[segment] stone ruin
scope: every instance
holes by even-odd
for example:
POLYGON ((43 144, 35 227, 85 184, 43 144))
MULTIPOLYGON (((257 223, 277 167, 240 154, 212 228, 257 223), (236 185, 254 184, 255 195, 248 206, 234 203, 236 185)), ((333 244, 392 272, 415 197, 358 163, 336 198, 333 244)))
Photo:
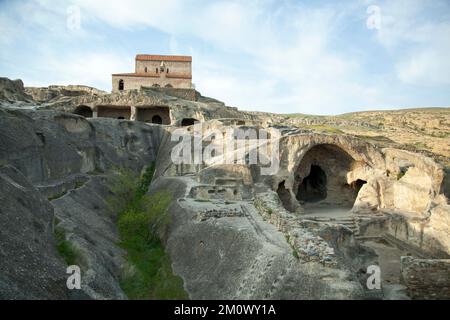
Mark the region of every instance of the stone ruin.
POLYGON ((174 272, 182 278, 190 299, 450 299, 450 225, 449 180, 442 165, 430 157, 404 150, 376 145, 350 135, 312 132, 299 126, 289 126, 277 123, 268 115, 239 111, 216 100, 198 95, 196 102, 151 89, 133 90, 109 94, 83 86, 36 88, 23 88, 22 83, 8 83, 8 103, 14 100, 15 108, 0 108, 0 184, 3 207, 0 215, 2 247, 0 251, 0 298, 79 298, 61 290, 59 284, 64 282, 64 264, 50 246, 55 219, 84 256, 88 276, 83 285, 80 297, 126 299, 118 283, 123 264, 123 250, 117 246, 118 238, 113 217, 106 213, 105 200, 110 193, 108 180, 118 166, 138 171, 154 161, 157 169, 149 191, 169 190, 174 198, 168 210, 172 224, 163 240, 171 259, 174 272), (220 155, 212 153, 208 163, 174 163, 172 153, 178 142, 179 129, 195 141, 196 133, 202 138, 195 144, 202 154, 210 151, 209 147, 218 143, 217 137, 232 132, 253 130, 259 134, 240 138, 242 150, 230 161, 220 162, 220 155), (267 163, 251 163, 251 153, 262 136, 277 143, 266 150, 278 154, 278 165, 267 174, 267 163), (43 263, 47 272, 38 280, 16 272, 26 268, 37 273, 43 263), (381 285, 374 288, 368 285, 374 265, 381 270, 381 285), (17 109, 17 104, 36 105, 32 110, 17 109), (18 254, 26 259, 22 261, 10 260, 18 254), (152 120, 158 114, 162 121, 152 120), (208 132, 216 132, 215 140, 208 132))
MULTIPOLYGON (((171 163, 169 154, 173 151, 173 145, 163 145, 159 155, 158 180, 170 179, 171 184, 183 183, 186 190, 181 207, 185 210, 195 212, 201 207, 202 216, 201 221, 235 217, 254 219, 254 215, 258 215, 284 235, 301 263, 315 262, 326 268, 344 269, 355 275, 354 280, 359 282, 363 288, 362 297, 391 299, 402 298, 449 298, 449 278, 450 255, 449 220, 450 206, 444 193, 445 177, 443 167, 426 156, 398 149, 384 148, 345 135, 288 133, 279 138, 280 165, 277 172, 271 175, 260 175, 260 165, 236 163, 191 165, 171 163), (367 276, 366 270, 371 265, 379 266, 382 273, 382 284, 378 290, 368 290, 366 286, 367 276), (241 207, 236 213, 236 204, 241 207), (430 272, 421 272, 429 267, 430 272), (214 209, 220 204, 222 209, 214 209)), ((230 124, 228 119, 223 123, 219 120, 203 123, 204 130, 226 131, 231 127, 248 129, 265 127, 263 123, 245 122, 230 124)), ((203 152, 208 144, 205 140, 202 145, 203 152)), ((253 147, 249 143, 246 152, 253 147)), ((185 267, 179 267, 180 275, 185 267)))

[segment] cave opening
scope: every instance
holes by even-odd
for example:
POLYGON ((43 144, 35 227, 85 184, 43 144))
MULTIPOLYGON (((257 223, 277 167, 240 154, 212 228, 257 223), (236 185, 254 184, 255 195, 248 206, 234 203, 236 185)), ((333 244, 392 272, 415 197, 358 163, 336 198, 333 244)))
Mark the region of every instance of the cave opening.
POLYGON ((79 106, 74 110, 74 114, 80 115, 85 117, 86 118, 92 118, 93 116, 93 112, 91 108, 87 106, 79 106))
POLYGON ((363 185, 367 183, 367 181, 360 179, 358 179, 354 181, 350 184, 351 189, 353 190, 354 196, 356 198, 359 192, 363 185))
POLYGON ((297 195, 297 199, 303 202, 317 202, 327 198, 327 177, 325 173, 320 166, 316 165, 311 165, 309 175, 303 179, 302 183, 299 186, 297 195))
POLYGON ((152 118, 151 122, 154 124, 162 124, 162 120, 161 116, 157 115, 154 115, 152 118))
POLYGON ((359 167, 361 163, 355 160, 348 152, 337 145, 331 144, 319 144, 312 147, 305 153, 300 161, 294 174, 294 179, 293 190, 297 201, 308 211, 322 208, 326 209, 335 208, 341 210, 348 210, 353 207, 359 191, 366 181, 352 177, 349 173, 359 167), (352 180, 348 181, 351 176, 352 180))
POLYGON ((181 126, 189 126, 194 125, 197 121, 198 123, 198 120, 194 118, 183 118, 181 122, 181 126))

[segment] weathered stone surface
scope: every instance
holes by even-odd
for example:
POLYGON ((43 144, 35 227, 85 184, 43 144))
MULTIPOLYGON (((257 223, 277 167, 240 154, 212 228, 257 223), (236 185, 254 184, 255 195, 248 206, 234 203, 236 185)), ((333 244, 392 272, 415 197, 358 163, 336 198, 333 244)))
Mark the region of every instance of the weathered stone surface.
POLYGON ((407 287, 411 297, 417 299, 450 299, 450 259, 417 259, 410 257, 401 257, 401 271, 403 281, 407 287))
POLYGON ((79 253, 81 262, 82 282, 82 290, 90 297, 94 299, 127 299, 119 285, 119 281, 124 260, 124 251, 118 247, 119 239, 115 223, 116 213, 111 211, 106 201, 109 196, 111 196, 106 176, 92 176, 84 185, 51 202, 55 210, 55 215, 60 223, 56 226, 65 229, 66 237, 74 246, 79 253))
POLYGON ((13 167, 3 165, 0 169, 0 200, 1 204, 0 215, 0 299, 66 299, 68 295, 66 291, 66 266, 62 259, 57 252, 53 236, 53 207, 29 182, 23 174, 13 167))
MULTIPOLYGON (((183 278, 186 290, 192 299, 342 299, 363 298, 363 292, 360 284, 348 271, 325 267, 316 262, 307 262, 294 256, 292 247, 287 243, 284 235, 273 225, 264 221, 252 205, 246 205, 246 215, 198 220, 196 212, 179 200, 170 205, 171 225, 166 242, 173 264, 174 271, 183 278)), ((184 197, 190 182, 185 178, 169 178, 161 177, 153 183, 150 192, 161 190, 170 190, 175 198, 184 197)))
POLYGON ((7 78, 0 77, 0 105, 3 104, 7 105, 10 104, 26 105, 33 104, 34 102, 31 96, 25 93, 24 86, 22 80, 18 79, 13 81, 7 78))
POLYGON ((120 167, 138 171, 155 160, 163 132, 161 127, 138 122, 122 121, 111 119, 93 119, 89 121, 79 116, 51 111, 0 110, 0 169, 9 168, 1 177, 0 183, 3 206, 1 210, 1 276, 0 296, 7 298, 41 298, 61 299, 70 298, 120 299, 126 298, 118 283, 123 261, 123 251, 118 248, 118 239, 114 214, 108 211, 106 200, 110 195, 107 177, 114 168, 120 167), (82 292, 66 292, 66 266, 56 251, 53 236, 53 211, 58 219, 58 226, 65 230, 67 238, 80 253, 82 265, 82 292), (31 287, 29 295, 25 287, 29 282, 31 287), (46 197, 58 199, 48 202, 46 197), (107 175, 98 175, 104 171, 107 175))
MULTIPOLYGON (((371 122, 336 119, 288 120, 299 127, 274 124, 286 120, 285 116, 270 117, 266 114, 241 112, 213 99, 199 96, 197 101, 189 101, 151 90, 133 91, 109 94, 88 87, 70 86, 26 89, 41 107, 72 112, 78 106, 168 106, 173 126, 150 125, 142 122, 102 118, 92 119, 52 110, 0 110, 0 187, 7 206, 0 208, 0 222, 11 229, 1 231, 0 256, 8 258, 0 260, 0 297, 126 299, 118 283, 124 253, 117 245, 118 239, 114 215, 107 211, 106 199, 110 194, 107 181, 118 166, 138 171, 153 161, 157 162, 155 180, 150 191, 167 190, 174 194, 169 210, 171 222, 164 239, 176 273, 184 279, 185 288, 191 298, 236 299, 345 299, 374 297, 364 289, 367 264, 377 264, 378 254, 361 245, 363 237, 382 239, 411 253, 432 258, 425 264, 433 270, 437 258, 448 258, 450 251, 450 227, 446 168, 430 157, 392 147, 392 141, 351 136, 325 127, 318 131, 308 126, 323 126, 329 122, 373 130, 378 127, 371 122), (241 163, 180 164, 172 163, 171 150, 179 141, 171 141, 172 134, 185 117, 203 121, 203 130, 249 129, 279 130, 282 134, 279 147, 280 168, 271 175, 262 175, 260 166, 241 163), (66 238, 80 251, 83 276, 82 291, 75 293, 65 291, 65 266, 55 251, 52 232, 53 211, 60 227, 66 231, 66 238), (343 217, 332 217, 331 211, 319 217, 307 216, 311 203, 299 195, 304 179, 311 179, 312 165, 321 167, 327 178, 323 186, 327 196, 313 204, 319 207, 336 206, 354 207, 343 217), (27 263, 32 271, 45 267, 37 278, 29 279, 27 263), (32 281, 34 287, 29 295, 24 291, 26 282, 32 281), (24 224, 15 223, 23 218, 24 224)), ((375 293, 376 298, 389 298, 397 288, 395 284, 375 293)), ((9 84, 15 93, 24 94, 20 84, 9 84)), ((433 295, 431 281, 425 280, 427 294, 433 295)), ((25 96, 13 97, 16 102, 27 103, 25 96)))

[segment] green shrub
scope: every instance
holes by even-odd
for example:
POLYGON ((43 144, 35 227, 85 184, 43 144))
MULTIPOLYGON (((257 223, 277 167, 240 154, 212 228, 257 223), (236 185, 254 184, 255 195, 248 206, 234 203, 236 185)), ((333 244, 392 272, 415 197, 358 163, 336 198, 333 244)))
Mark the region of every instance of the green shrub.
POLYGON ((399 180, 404 176, 406 172, 404 171, 400 171, 397 175, 397 180, 399 180))
POLYGON ((67 191, 64 191, 62 192, 48 197, 48 201, 50 201, 58 199, 62 197, 67 194, 67 191))
POLYGON ((147 193, 148 189, 153 177, 155 169, 155 166, 153 162, 150 166, 146 167, 144 172, 140 180, 138 188, 138 196, 143 196, 147 193))
POLYGON ((116 174, 111 179, 111 185, 110 189, 113 194, 107 198, 108 207, 111 211, 116 213, 128 211, 137 211, 140 200, 140 198, 138 195, 138 184, 139 178, 137 174, 130 170, 126 169, 118 169, 116 174))
POLYGON ((81 261, 79 252, 70 241, 66 239, 65 231, 61 228, 56 227, 54 233, 55 238, 57 245, 57 250, 63 258, 68 265, 79 265, 81 261))
POLYGON ((113 187, 114 196, 109 199, 111 208, 121 208, 118 212, 118 226, 120 238, 120 246, 127 251, 127 264, 121 277, 120 284, 129 299, 187 299, 188 297, 183 287, 183 282, 181 278, 173 274, 170 258, 166 253, 160 240, 170 222, 169 216, 166 212, 171 200, 171 193, 164 191, 158 192, 151 195, 146 194, 154 172, 154 165, 146 169, 141 178, 129 171, 121 170, 115 179, 113 187))

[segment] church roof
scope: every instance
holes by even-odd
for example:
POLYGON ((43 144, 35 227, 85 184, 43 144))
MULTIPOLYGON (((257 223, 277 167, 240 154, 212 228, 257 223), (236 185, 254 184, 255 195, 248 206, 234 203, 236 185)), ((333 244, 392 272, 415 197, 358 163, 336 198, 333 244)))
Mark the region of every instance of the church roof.
MULTIPOLYGON (((111 75, 113 76, 140 77, 159 78, 160 78, 160 75, 155 73, 117 73, 111 75)), ((182 74, 168 73, 169 74, 165 74, 166 79, 167 78, 182 79, 192 79, 192 76, 186 74, 182 74)))
POLYGON ((155 55, 141 54, 137 54, 136 56, 136 60, 143 61, 168 61, 185 62, 189 62, 193 61, 191 56, 187 56, 167 55, 155 55))

